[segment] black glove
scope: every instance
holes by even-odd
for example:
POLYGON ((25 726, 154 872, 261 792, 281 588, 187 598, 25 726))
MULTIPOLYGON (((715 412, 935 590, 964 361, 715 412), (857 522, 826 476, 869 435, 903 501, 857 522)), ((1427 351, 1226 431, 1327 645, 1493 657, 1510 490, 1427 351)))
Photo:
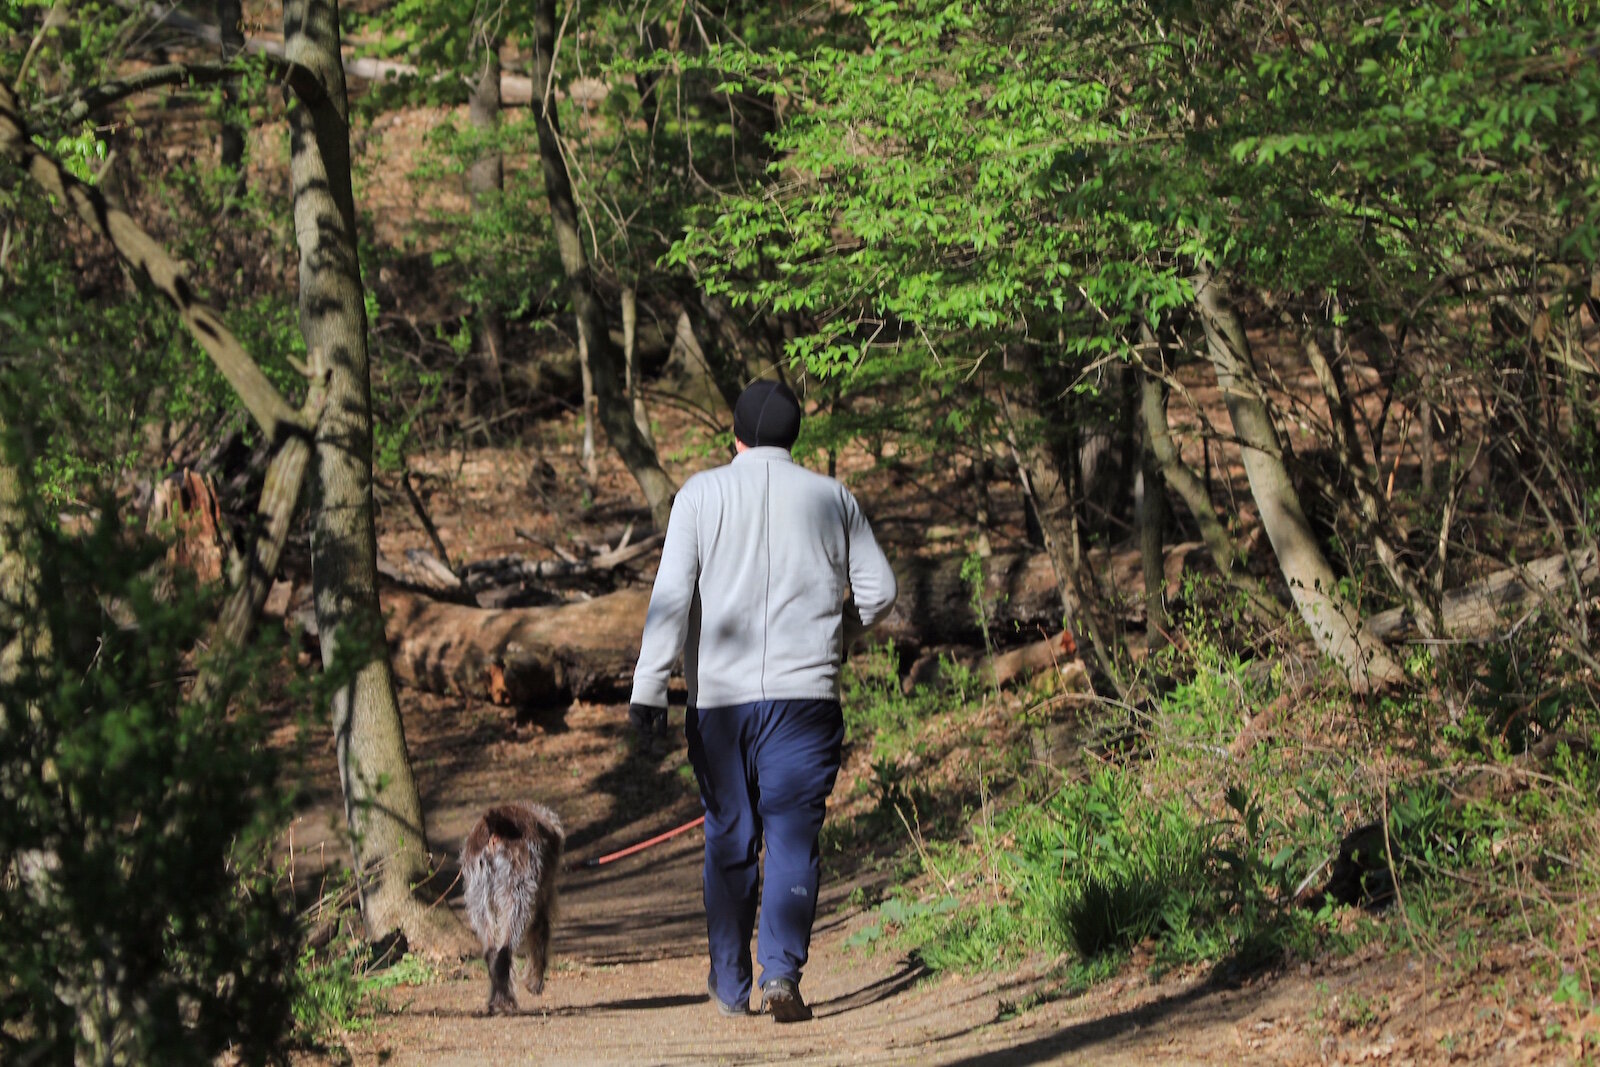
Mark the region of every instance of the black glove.
POLYGON ((630 703, 628 712, 630 722, 636 735, 642 738, 666 735, 668 708, 635 703, 630 703))

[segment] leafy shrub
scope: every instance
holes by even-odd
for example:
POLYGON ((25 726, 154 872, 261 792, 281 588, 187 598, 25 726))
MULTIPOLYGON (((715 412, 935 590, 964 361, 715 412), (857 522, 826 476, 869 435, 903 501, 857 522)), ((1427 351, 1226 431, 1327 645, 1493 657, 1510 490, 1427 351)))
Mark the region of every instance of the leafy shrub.
MULTIPOLYGON (((0 1061, 20 1062, 208 1063, 228 1048, 250 1063, 271 1060, 280 1049, 290 1018, 289 974, 294 956, 293 916, 262 861, 284 809, 273 791, 274 766, 255 716, 216 700, 202 705, 187 699, 184 683, 214 605, 183 583, 170 597, 157 598, 148 572, 163 551, 119 529, 108 506, 99 525, 76 539, 58 533, 35 513, 3 532, 9 590, 33 588, 25 600, 0 603, 0 925, 6 931, 6 977, 0 981, 0 1061), (100 606, 118 606, 115 622, 100 606)), ((224 664, 222 692, 242 692, 261 662, 257 654, 224 664)))

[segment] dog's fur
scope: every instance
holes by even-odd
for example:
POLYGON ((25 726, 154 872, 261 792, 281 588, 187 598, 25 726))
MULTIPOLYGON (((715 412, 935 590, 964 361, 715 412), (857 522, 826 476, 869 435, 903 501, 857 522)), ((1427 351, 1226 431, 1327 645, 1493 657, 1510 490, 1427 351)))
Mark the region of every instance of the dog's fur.
POLYGON ((469 922, 483 944, 490 980, 489 1013, 516 1010, 517 1004, 511 985, 512 956, 520 947, 529 960, 524 985, 535 996, 543 991, 552 924, 555 914, 558 875, 564 844, 564 830, 557 814, 541 804, 519 803, 490 807, 474 825, 463 843, 460 860, 469 922))

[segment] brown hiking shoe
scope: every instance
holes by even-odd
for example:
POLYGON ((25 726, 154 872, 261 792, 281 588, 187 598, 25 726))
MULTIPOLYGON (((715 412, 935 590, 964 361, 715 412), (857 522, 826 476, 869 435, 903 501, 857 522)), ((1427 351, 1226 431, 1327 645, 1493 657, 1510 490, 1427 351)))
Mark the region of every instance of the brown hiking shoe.
POLYGON ((807 1021, 813 1018, 813 1013, 804 1001, 794 980, 785 978, 779 978, 766 981, 762 987, 762 1012, 771 1014, 776 1023, 789 1023, 807 1021))

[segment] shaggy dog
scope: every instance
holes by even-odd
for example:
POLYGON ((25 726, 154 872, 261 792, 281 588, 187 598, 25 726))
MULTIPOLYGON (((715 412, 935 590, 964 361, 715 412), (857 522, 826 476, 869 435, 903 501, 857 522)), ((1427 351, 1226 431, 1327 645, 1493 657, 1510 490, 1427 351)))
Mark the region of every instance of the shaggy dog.
POLYGON ((524 985, 535 996, 543 991, 557 890, 557 879, 564 843, 564 830, 557 814, 538 804, 517 803, 490 807, 474 825, 462 845, 461 864, 469 923, 482 941, 490 979, 489 1014, 518 1008, 511 984, 513 955, 520 947, 529 960, 524 985))

